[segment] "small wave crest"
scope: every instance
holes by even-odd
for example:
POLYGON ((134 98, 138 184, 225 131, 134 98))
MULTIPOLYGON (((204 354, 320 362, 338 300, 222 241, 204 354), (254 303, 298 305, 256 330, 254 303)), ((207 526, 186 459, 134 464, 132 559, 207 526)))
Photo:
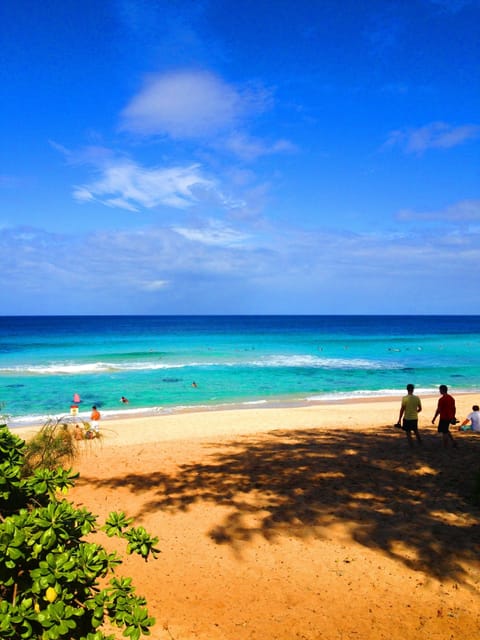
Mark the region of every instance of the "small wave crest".
POLYGON ((83 364, 75 363, 53 363, 46 365, 25 365, 0 369, 0 374, 5 375, 75 375, 101 373, 111 372, 153 370, 179 368, 186 365, 176 364, 152 363, 120 363, 96 362, 83 364))
MULTIPOLYGON (((61 362, 38 365, 27 364, 0 369, 0 375, 32 376, 79 375, 127 371, 149 371, 194 368, 198 367, 207 368, 235 367, 282 368, 296 368, 349 369, 365 369, 376 370, 385 368, 385 364, 380 361, 357 358, 330 358, 300 354, 280 355, 267 355, 254 360, 239 360, 217 361, 213 360, 177 362, 146 362, 142 361, 132 362, 93 362, 87 363, 61 362)), ((388 369, 403 367, 399 364, 388 362, 388 369)))
MULTIPOLYGON (((273 367, 296 367, 334 369, 381 369, 385 367, 384 363, 379 361, 356 358, 330 358, 306 355, 272 355, 250 363, 254 366, 273 367)), ((396 368, 395 364, 389 363, 389 368, 396 368)))
MULTIPOLYGON (((308 402, 336 401, 373 398, 392 397, 399 398, 404 396, 406 392, 405 388, 398 389, 398 388, 372 390, 365 390, 338 392, 331 392, 309 396, 304 399, 308 402)), ((414 392, 421 395, 424 394, 431 394, 435 393, 435 388, 417 388, 414 392)))

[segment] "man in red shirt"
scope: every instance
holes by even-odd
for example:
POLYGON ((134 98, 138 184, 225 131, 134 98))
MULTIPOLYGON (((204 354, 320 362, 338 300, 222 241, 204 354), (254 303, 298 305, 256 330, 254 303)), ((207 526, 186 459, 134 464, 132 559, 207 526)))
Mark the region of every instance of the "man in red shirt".
POLYGON ((453 448, 457 446, 449 430, 450 424, 456 424, 456 408, 454 398, 448 394, 448 387, 445 385, 440 385, 439 389, 441 396, 438 401, 437 409, 431 423, 435 423, 437 416, 439 416, 438 432, 442 434, 443 445, 446 449, 450 443, 453 448))

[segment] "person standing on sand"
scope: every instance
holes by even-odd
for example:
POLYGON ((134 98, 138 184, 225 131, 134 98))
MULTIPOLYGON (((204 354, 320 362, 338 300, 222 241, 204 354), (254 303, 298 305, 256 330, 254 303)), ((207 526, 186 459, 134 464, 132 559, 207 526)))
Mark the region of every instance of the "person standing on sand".
POLYGON ((454 398, 448 393, 448 387, 445 385, 440 385, 439 390, 441 397, 439 398, 437 408, 434 416, 432 420, 433 425, 439 415, 438 432, 442 434, 442 439, 444 448, 447 448, 450 443, 452 447, 456 447, 457 445, 452 436, 449 429, 451 424, 456 424, 456 407, 454 398))
POLYGON ((93 434, 89 437, 94 437, 98 434, 99 430, 99 424, 98 424, 101 418, 100 412, 98 410, 96 406, 93 406, 90 418, 90 427, 89 431, 93 434))
POLYGON ((403 422, 402 427, 406 434, 409 446, 413 448, 413 442, 411 432, 413 431, 416 437, 418 444, 422 444, 422 440, 418 431, 418 413, 422 411, 422 406, 420 398, 413 394, 414 388, 415 388, 413 384, 406 384, 407 395, 402 398, 398 422, 400 424, 403 416, 403 422))

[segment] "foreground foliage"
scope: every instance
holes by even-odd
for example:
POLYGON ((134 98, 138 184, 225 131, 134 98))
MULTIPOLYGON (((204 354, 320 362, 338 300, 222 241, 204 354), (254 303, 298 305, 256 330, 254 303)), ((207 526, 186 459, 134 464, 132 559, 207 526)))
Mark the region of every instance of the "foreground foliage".
MULTIPOLYGON (((84 538, 97 530, 97 518, 86 509, 78 509, 63 497, 78 476, 70 470, 40 466, 32 471, 25 463, 26 444, 16 436, 4 425, 0 425, 0 638, 52 640, 114 640, 104 629, 114 627, 122 628, 123 636, 136 640, 142 635, 148 635, 155 621, 148 614, 144 598, 136 595, 130 578, 117 577, 114 570, 123 562, 116 552, 109 553, 100 545, 84 538)), ((102 529, 110 536, 119 536, 127 541, 127 553, 137 553, 146 560, 157 555, 157 538, 152 538, 142 527, 134 528, 123 513, 111 513, 102 529)))

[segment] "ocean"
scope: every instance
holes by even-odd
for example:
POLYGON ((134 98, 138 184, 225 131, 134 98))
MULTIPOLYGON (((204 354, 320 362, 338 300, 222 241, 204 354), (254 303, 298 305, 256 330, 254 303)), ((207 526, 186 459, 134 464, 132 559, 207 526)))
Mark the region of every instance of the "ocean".
POLYGON ((69 415, 74 393, 80 395, 79 416, 87 419, 93 404, 99 408, 103 417, 161 414, 187 410, 280 405, 294 406, 342 399, 403 395, 407 383, 414 383, 419 394, 436 393, 439 384, 447 384, 453 392, 480 392, 480 316, 53 316, 0 318, 0 409, 11 427, 39 424, 50 418, 69 415), (128 398, 128 405, 121 402, 121 396, 128 398))

